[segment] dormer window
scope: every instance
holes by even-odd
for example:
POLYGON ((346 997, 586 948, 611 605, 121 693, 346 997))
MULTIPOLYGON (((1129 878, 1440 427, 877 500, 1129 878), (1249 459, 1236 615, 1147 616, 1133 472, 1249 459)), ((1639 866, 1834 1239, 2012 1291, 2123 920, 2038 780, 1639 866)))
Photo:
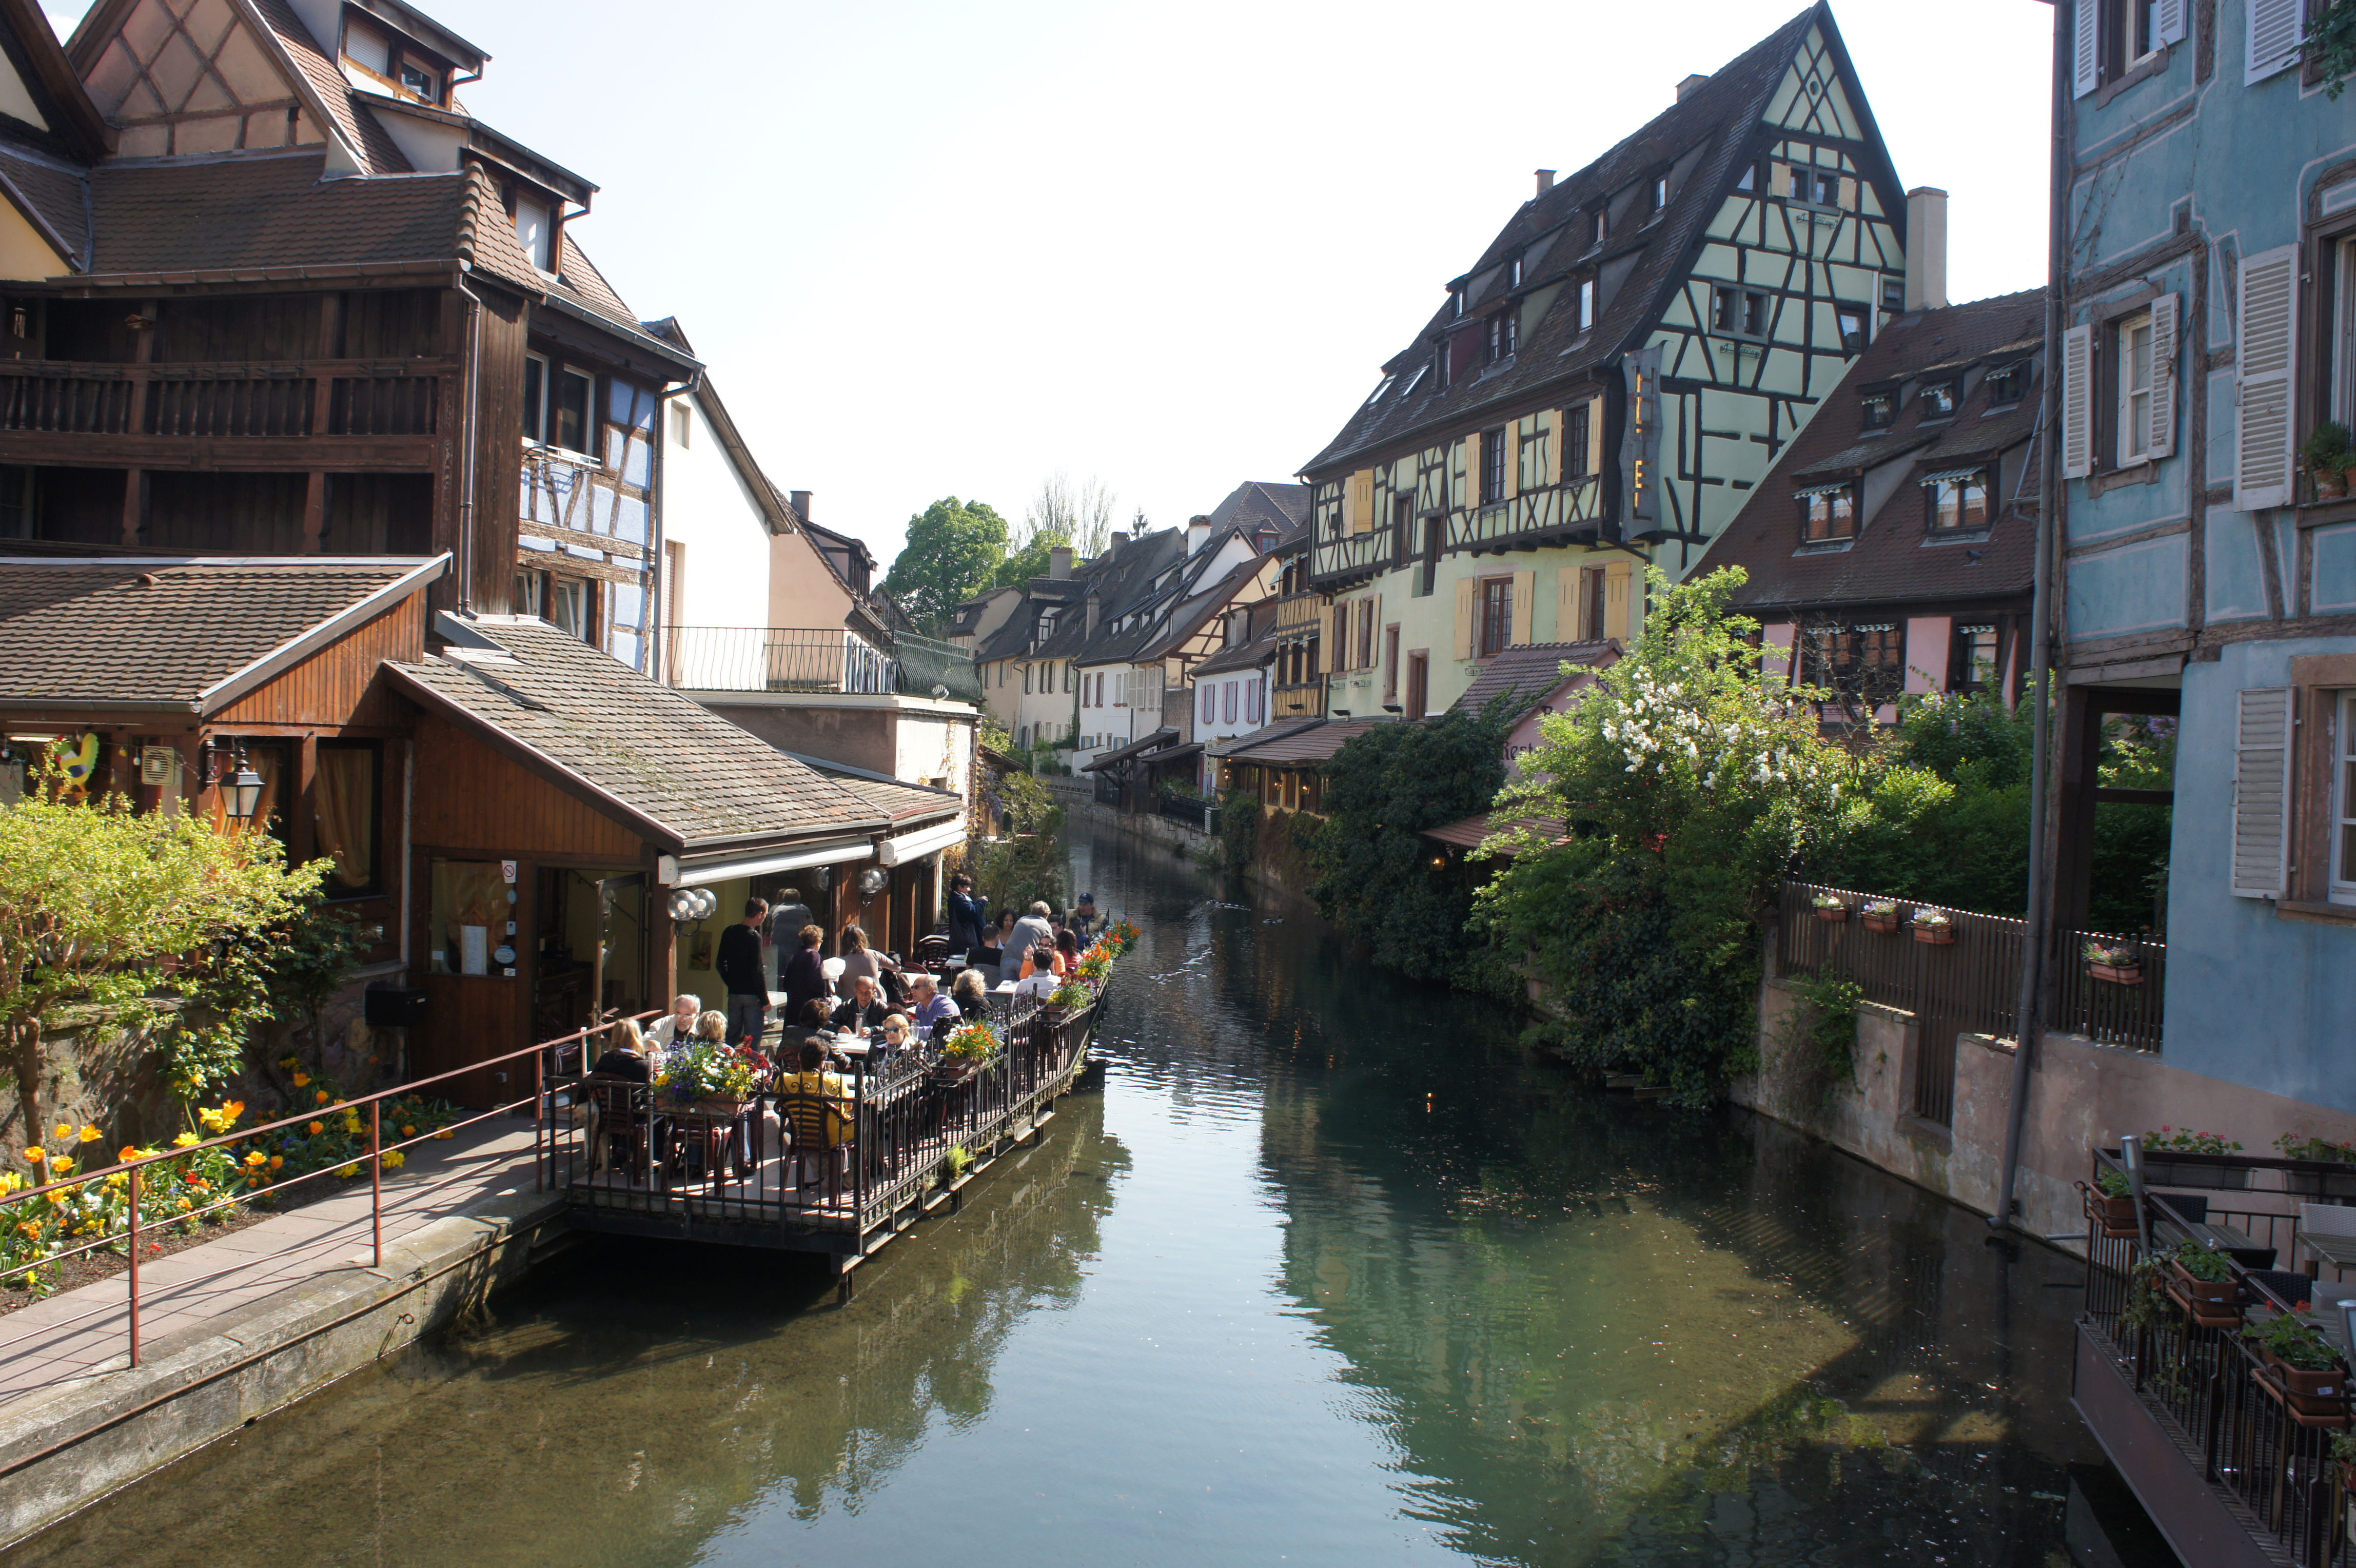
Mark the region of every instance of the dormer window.
POLYGON ((1986 377, 1991 408, 2005 407, 2019 403, 2026 394, 2029 378, 2029 367, 2027 361, 2019 361, 2012 364, 1991 370, 1986 377))
POLYGON ((400 65, 399 83, 402 90, 429 103, 439 104, 442 101, 440 74, 412 57, 404 57, 400 65))
POLYGON ((1495 363, 1512 358, 1517 349, 1518 325, 1517 313, 1508 308, 1489 318, 1486 334, 1486 356, 1489 362, 1495 363))
POLYGON ((1585 332, 1594 326, 1596 312, 1596 282, 1592 279, 1580 281, 1578 286, 1577 307, 1577 326, 1579 331, 1585 332))
POLYGON ((1885 392, 1867 394, 1862 398, 1860 407, 1860 426, 1867 430, 1887 429, 1894 421, 1895 408, 1895 397, 1893 393, 1885 392))
POLYGON ((1988 521, 1988 478, 1985 470, 1960 470, 1930 475, 1923 481, 1928 514, 1928 529, 1933 532, 1956 532, 1987 527, 1988 521))
POLYGON ((1590 214, 1590 243, 1591 247, 1601 245, 1608 236, 1608 212, 1606 207, 1599 206, 1590 214))
POLYGON ((1850 540, 1857 534, 1854 487, 1843 484, 1808 488, 1796 492, 1801 513, 1803 544, 1807 544, 1850 540))
POLYGON ((1523 258, 1516 254, 1506 265, 1505 285, 1509 290, 1520 287, 1523 281, 1523 258))
POLYGON ((1881 285, 1881 306, 1886 310, 1896 312, 1904 309, 1904 285, 1902 277, 1884 277, 1881 285))
POLYGON ((1466 302, 1465 290, 1451 290, 1450 296, 1450 312, 1451 319, 1460 318, 1464 315, 1466 302))
POLYGON ((1666 174, 1654 177, 1651 188, 1651 212, 1657 214, 1665 210, 1669 201, 1669 181, 1666 174))
POLYGON ((1952 417, 1955 410, 1957 400, 1957 386, 1955 381, 1948 380, 1925 383, 1921 393, 1922 408, 1921 417, 1925 420, 1941 420, 1952 417))
POLYGON ((555 214, 552 203, 537 194, 519 191, 514 199, 512 219, 519 242, 535 267, 545 273, 554 273, 555 214))

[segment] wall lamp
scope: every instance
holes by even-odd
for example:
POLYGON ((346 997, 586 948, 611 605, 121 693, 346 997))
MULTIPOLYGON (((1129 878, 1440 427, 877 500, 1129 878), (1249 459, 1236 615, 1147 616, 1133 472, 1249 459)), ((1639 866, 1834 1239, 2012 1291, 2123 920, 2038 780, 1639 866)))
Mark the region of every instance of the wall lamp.
POLYGON ((250 822, 256 813, 266 781, 250 765, 241 739, 230 741, 227 759, 234 770, 225 780, 220 771, 225 756, 220 743, 209 736, 204 746, 206 767, 203 787, 220 790, 230 818, 241 823, 250 822))

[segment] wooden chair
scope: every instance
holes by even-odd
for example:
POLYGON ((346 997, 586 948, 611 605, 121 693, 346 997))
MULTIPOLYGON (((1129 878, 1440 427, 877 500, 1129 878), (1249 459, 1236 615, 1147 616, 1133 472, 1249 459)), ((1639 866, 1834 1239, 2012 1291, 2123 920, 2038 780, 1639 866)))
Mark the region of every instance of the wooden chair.
POLYGON ((652 1165, 652 1120, 648 1086, 625 1079, 592 1078, 583 1080, 582 1089, 590 1107, 587 1132, 591 1175, 608 1168, 626 1168, 632 1182, 643 1185, 649 1180, 652 1165))
POLYGON ((841 1199, 843 1181, 848 1174, 853 1112, 846 1098, 797 1090, 774 1097, 784 1146, 780 1155, 782 1181, 798 1195, 812 1187, 822 1187, 821 1201, 830 1205, 841 1199))

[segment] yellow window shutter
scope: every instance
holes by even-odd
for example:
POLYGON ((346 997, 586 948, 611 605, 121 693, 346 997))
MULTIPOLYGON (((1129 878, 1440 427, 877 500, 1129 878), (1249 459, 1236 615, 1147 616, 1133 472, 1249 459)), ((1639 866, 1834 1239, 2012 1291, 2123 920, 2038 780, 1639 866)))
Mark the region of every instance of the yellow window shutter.
POLYGON ((1553 640, 1564 642, 1579 640, 1578 614, 1580 568, 1575 565, 1560 567, 1557 572, 1556 618, 1553 640))
POLYGON ((1601 399, 1590 399, 1588 403, 1589 413, 1588 466, 1586 471, 1590 475, 1599 475, 1602 471, 1604 410, 1601 399))
POLYGON ((1346 510, 1345 532, 1355 535, 1367 532, 1372 527, 1373 470, 1361 470, 1352 475, 1349 481, 1345 505, 1346 510))
POLYGON ((1607 564, 1605 585, 1604 637, 1625 642, 1630 635, 1631 616, 1630 596, 1632 575, 1631 563, 1620 562, 1607 564))
POLYGON ((1463 470, 1464 480, 1463 490, 1458 504, 1468 506, 1478 505, 1481 493, 1482 476, 1484 472, 1483 437, 1479 432, 1465 436, 1462 444, 1465 456, 1463 470))
POLYGON ((1504 427, 1503 435, 1505 445, 1505 455, 1502 471, 1505 477, 1505 494, 1509 497, 1518 494, 1520 431, 1520 421, 1514 421, 1504 427))
POLYGON ((1549 487, 1561 483, 1564 456, 1563 447, 1569 429, 1569 422, 1563 413, 1550 412, 1542 417, 1550 422, 1554 436, 1547 445, 1547 468, 1545 481, 1549 487))
POLYGON ((1537 572, 1532 570, 1514 573, 1513 581, 1513 623, 1511 630, 1511 643, 1515 646, 1527 646, 1535 640, 1533 635, 1536 603, 1537 572))
POLYGON ((1469 575, 1458 577, 1455 585, 1454 655, 1457 660, 1467 660, 1474 656, 1476 581, 1469 575))
POLYGON ((1329 602, 1318 611, 1321 626, 1320 640, 1323 670, 1329 671, 1340 668, 1340 656, 1337 627, 1342 624, 1345 610, 1329 602))

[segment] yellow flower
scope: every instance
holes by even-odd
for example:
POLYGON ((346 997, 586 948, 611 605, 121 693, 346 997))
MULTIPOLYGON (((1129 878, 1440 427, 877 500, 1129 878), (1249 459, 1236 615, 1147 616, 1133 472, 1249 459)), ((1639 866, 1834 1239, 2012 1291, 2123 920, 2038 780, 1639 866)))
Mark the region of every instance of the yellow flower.
POLYGON ((269 1158, 269 1167, 273 1171, 284 1167, 284 1156, 273 1155, 269 1158))
POLYGON ((190 1147, 203 1141, 193 1132, 183 1132, 174 1140, 176 1147, 190 1147))
POLYGON ((405 1124, 401 1129, 401 1133, 404 1138, 412 1137, 416 1134, 416 1129, 414 1125, 405 1124))
POLYGON ((308 1123, 307 1129, 308 1134, 316 1136, 325 1133, 325 1123, 316 1120, 308 1123))
POLYGON ((255 1150, 246 1156, 245 1164, 250 1166, 260 1166, 268 1163, 270 1157, 259 1150, 255 1150))
POLYGON ((128 1173, 118 1171, 106 1177, 105 1185, 111 1188, 120 1188, 125 1186, 128 1180, 128 1173))
POLYGON ((307 1073, 297 1072, 293 1075, 293 1084, 298 1088, 308 1086, 311 1080, 310 1077, 307 1073))
POLYGON ((118 1161, 126 1163, 139 1157, 142 1153, 135 1145, 125 1144, 118 1153, 118 1161))
POLYGON ((381 1164, 385 1169, 396 1169, 405 1164, 405 1156, 401 1151, 387 1151, 381 1157, 381 1164))
POLYGON ((55 1140, 62 1144, 70 1143, 74 1135, 74 1131, 70 1125, 59 1122, 55 1129, 55 1140))
POLYGON ((75 1167, 74 1160, 58 1156, 49 1163, 49 1173, 53 1178, 61 1178, 70 1174, 75 1167))
POLYGON ((315 1103, 324 1104, 329 1101, 330 1096, 327 1091, 323 1090, 315 1091, 315 1103))
POLYGON ((55 1206, 63 1206, 68 1200, 68 1196, 61 1190, 50 1191, 47 1196, 48 1202, 55 1206))
POLYGON ((38 1145, 30 1145, 25 1151, 23 1156, 27 1163, 37 1165, 41 1163, 48 1157, 45 1149, 38 1145))
POLYGON ((99 1128, 92 1124, 85 1124, 80 1134, 80 1141, 86 1144, 98 1141, 102 1135, 99 1128))
POLYGON ((434 1135, 440 1140, 448 1140, 454 1137, 454 1133, 446 1128, 438 1132, 434 1135))
POLYGON ((337 1169, 336 1174, 340 1177, 348 1178, 355 1176, 359 1174, 357 1164, 348 1164, 337 1169))

